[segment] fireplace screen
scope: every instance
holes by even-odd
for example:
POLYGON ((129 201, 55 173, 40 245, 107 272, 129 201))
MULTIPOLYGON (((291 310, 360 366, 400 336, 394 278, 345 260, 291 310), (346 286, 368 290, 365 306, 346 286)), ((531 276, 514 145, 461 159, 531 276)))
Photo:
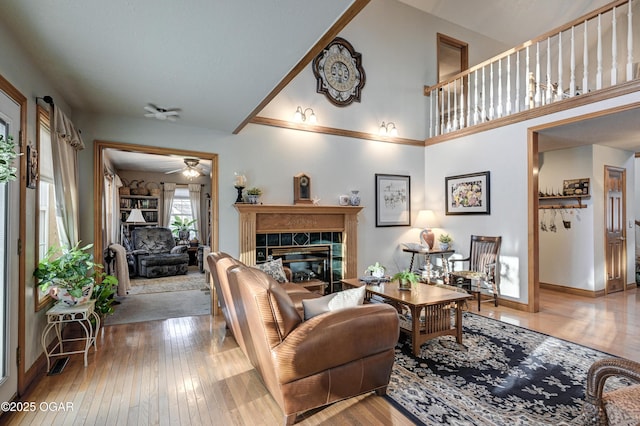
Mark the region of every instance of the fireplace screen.
POLYGON ((300 283, 317 280, 321 281, 327 284, 328 291, 332 292, 332 266, 331 245, 312 245, 310 246, 284 246, 272 247, 268 249, 268 255, 275 259, 282 258, 283 265, 291 269, 293 282, 300 282, 300 283))

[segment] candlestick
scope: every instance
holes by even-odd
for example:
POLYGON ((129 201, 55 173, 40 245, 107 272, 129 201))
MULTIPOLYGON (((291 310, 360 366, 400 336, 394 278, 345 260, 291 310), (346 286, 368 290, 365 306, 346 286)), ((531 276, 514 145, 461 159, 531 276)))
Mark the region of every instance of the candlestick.
POLYGON ((235 202, 238 203, 243 203, 244 200, 243 199, 242 193, 244 188, 244 186, 235 185, 234 187, 236 188, 237 192, 237 198, 235 202))

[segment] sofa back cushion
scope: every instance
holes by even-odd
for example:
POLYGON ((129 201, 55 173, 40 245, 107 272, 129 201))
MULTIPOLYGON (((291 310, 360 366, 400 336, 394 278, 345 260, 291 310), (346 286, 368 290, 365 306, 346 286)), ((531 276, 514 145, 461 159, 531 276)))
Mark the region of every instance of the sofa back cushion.
POLYGON ((262 326, 268 346, 271 348, 278 344, 294 329, 303 322, 290 297, 280 284, 267 274, 255 268, 242 266, 230 269, 230 284, 232 288, 237 285, 243 306, 247 317, 250 311, 254 311, 262 326))
POLYGON ((172 232, 169 228, 157 227, 150 227, 146 228, 135 228, 132 232, 132 250, 144 250, 151 254, 166 253, 170 253, 171 249, 175 246, 175 241, 172 232))

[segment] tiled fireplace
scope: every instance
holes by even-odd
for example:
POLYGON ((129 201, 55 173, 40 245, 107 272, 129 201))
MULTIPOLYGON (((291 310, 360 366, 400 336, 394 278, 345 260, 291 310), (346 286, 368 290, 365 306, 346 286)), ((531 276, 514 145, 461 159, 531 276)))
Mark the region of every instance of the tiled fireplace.
POLYGON ((331 272, 331 282, 336 283, 341 279, 357 277, 357 215, 363 207, 341 206, 235 204, 236 209, 240 212, 239 230, 240 236, 240 261, 249 265, 264 262, 274 251, 291 250, 295 252, 297 248, 309 247, 319 251, 326 249, 330 254, 330 263, 323 269, 331 272))

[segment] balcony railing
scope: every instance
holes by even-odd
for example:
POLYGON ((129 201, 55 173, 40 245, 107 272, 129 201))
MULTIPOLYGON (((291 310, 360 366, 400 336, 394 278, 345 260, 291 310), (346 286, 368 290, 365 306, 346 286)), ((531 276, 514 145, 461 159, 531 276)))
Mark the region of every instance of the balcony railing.
POLYGON ((581 18, 488 60, 436 85, 425 88, 425 95, 429 97, 429 114, 427 118, 430 138, 574 97, 640 78, 640 64, 638 60, 640 43, 634 34, 633 15, 640 16, 638 9, 639 0, 620 0, 603 7, 581 18))

